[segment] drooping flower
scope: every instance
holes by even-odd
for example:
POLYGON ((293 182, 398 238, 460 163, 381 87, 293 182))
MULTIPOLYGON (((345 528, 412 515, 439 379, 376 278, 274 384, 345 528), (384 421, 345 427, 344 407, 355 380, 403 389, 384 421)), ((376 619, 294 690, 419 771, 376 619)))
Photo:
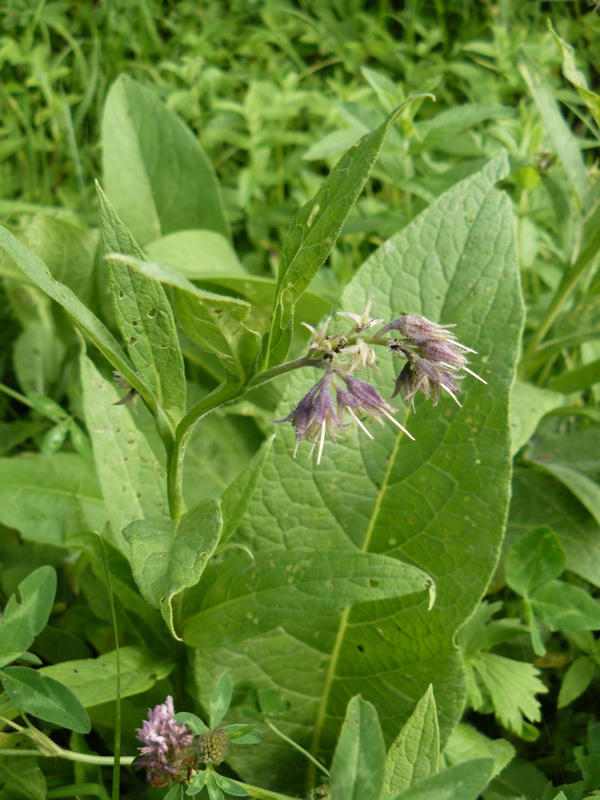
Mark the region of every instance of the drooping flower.
POLYGON ((148 719, 143 721, 142 728, 136 729, 136 735, 143 745, 139 748, 141 756, 135 764, 146 769, 148 781, 155 787, 163 787, 172 782, 181 782, 186 778, 189 768, 195 760, 187 751, 194 738, 192 732, 183 724, 179 724, 174 721, 173 697, 168 696, 165 703, 157 705, 154 709, 148 709, 148 719))
POLYGON ((441 325, 433 322, 424 317, 405 315, 384 326, 377 334, 378 336, 393 330, 399 331, 403 337, 390 340, 388 344, 389 348, 408 361, 395 381, 394 397, 401 391, 407 402, 413 404, 416 393, 421 392, 428 398, 432 396, 435 405, 439 400, 440 390, 444 390, 461 406, 456 395, 462 393, 456 381, 465 377, 464 373, 468 373, 485 384, 485 380, 468 368, 467 353, 476 353, 473 349, 461 344, 450 330, 455 325, 441 325))
POLYGON ((336 439, 336 433, 343 425, 335 410, 333 400, 329 392, 331 375, 328 371, 309 391, 300 401, 292 412, 281 420, 273 420, 278 424, 291 421, 296 430, 296 446, 294 452, 295 459, 299 443, 305 439, 312 442, 316 446, 318 442, 317 464, 320 464, 326 434, 334 443, 336 439))
POLYGON ((384 400, 373 386, 365 381, 342 372, 338 372, 339 377, 346 383, 347 390, 338 389, 337 393, 338 407, 341 417, 346 409, 364 432, 371 438, 373 437, 355 413, 361 411, 376 418, 386 417, 398 428, 414 441, 414 437, 392 416, 397 410, 384 400))

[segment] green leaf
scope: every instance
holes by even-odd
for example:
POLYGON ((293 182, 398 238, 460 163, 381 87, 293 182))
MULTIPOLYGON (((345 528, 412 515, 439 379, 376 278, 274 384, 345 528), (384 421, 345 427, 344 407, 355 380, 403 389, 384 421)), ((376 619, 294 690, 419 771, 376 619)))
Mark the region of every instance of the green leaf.
MULTIPOLYGON (((156 397, 158 405, 170 420, 172 426, 176 426, 186 410, 186 388, 183 358, 172 308, 164 290, 160 284, 141 275, 120 261, 108 259, 107 263, 110 281, 111 297, 116 320, 132 363, 156 397)), ((102 189, 97 185, 100 217, 102 249, 105 255, 116 252, 142 259, 143 253, 116 213, 102 189)))
POLYGON ((361 192, 376 161, 388 131, 405 107, 417 98, 411 97, 391 113, 378 128, 365 136, 345 154, 323 183, 316 195, 296 215, 281 251, 276 294, 270 331, 266 342, 265 367, 276 366, 285 360, 291 340, 295 306, 299 298, 305 291, 334 246, 347 216, 361 192))
POLYGON ((541 418, 551 411, 563 404, 564 398, 559 393, 540 388, 532 384, 516 380, 511 391, 510 421, 512 438, 512 450, 513 456, 528 442, 535 432, 541 418))
POLYGON ((231 702, 233 691, 233 686, 228 673, 223 673, 220 678, 211 696, 209 707, 210 721, 210 727, 215 727, 220 723, 229 708, 231 702))
POLYGON ((115 545, 127 553, 127 546, 122 535, 123 529, 133 520, 167 513, 167 503, 164 474, 143 434, 138 430, 128 408, 122 405, 115 405, 121 399, 113 383, 106 381, 86 355, 82 354, 80 358, 80 368, 85 418, 92 442, 99 480, 114 536, 115 545))
POLYGON ((185 124, 158 100, 154 92, 122 74, 109 90, 102 123, 104 183, 117 213, 142 246, 161 236, 179 230, 203 228, 216 231, 228 237, 229 231, 218 182, 212 167, 196 138, 185 124))
POLYGON ((463 762, 469 759, 484 757, 494 758, 494 766, 491 777, 498 775, 514 757, 515 749, 509 742, 504 739, 491 740, 475 728, 463 723, 459 723, 450 736, 446 744, 443 755, 445 762, 449 766, 463 762))
POLYGON ((594 660, 586 656, 579 656, 568 668, 562 680, 557 703, 557 708, 562 708, 568 705, 582 695, 586 690, 594 679, 598 671, 598 667, 594 660))
POLYGON ((3 524, 17 529, 26 540, 63 547, 67 536, 71 531, 90 528, 100 530, 106 526, 106 515, 101 493, 93 467, 78 455, 61 453, 53 456, 31 455, 24 457, 0 459, 0 520, 3 524))
POLYGON ((537 587, 530 595, 531 602, 536 612, 544 623, 557 630, 565 631, 592 630, 600 629, 600 605, 588 592, 576 586, 558 580, 554 580, 537 587))
POLYGON ((468 663, 474 668, 490 696, 495 713, 502 725, 519 735, 523 732, 523 717, 533 722, 541 720, 540 705, 536 698, 536 694, 547 692, 547 688, 538 678, 539 671, 530 664, 513 660, 493 653, 481 652, 468 656, 468 663))
POLYGON ((242 300, 216 294, 199 289, 169 266, 152 262, 147 262, 131 257, 122 255, 111 259, 125 264, 151 280, 162 282, 174 288, 175 304, 178 322, 189 337, 201 347, 220 358, 226 371, 232 374, 234 379, 241 382, 252 376, 256 368, 255 362, 260 348, 260 334, 248 329, 243 323, 250 311, 250 305, 242 300))
MULTIPOLYGON (((116 651, 111 651, 95 658, 67 661, 37 670, 41 675, 58 680, 72 691, 85 708, 116 700, 116 682, 117 666, 116 651)), ((120 697, 126 697, 144 692, 169 675, 175 666, 174 662, 160 658, 145 648, 128 646, 120 648, 120 697)))
POLYGON ((5 800, 47 800, 47 790, 46 779, 35 759, 19 757, 11 762, 6 759, 0 762, 0 790, 5 800))
POLYGON ((270 436, 263 444, 250 463, 227 488, 221 497, 221 504, 223 519, 223 530, 221 538, 221 543, 225 542, 234 534, 241 522, 247 510, 263 470, 275 436, 270 436))
POLYGON ((542 584, 559 576, 564 570, 566 566, 566 556, 558 537, 549 527, 538 527, 529 531, 516 542, 508 552, 505 566, 507 583, 514 591, 523 596, 529 596, 534 589, 542 584))
MULTIPOLYGON (((508 400, 520 338, 522 311, 514 247, 512 211, 510 201, 495 189, 495 182, 508 174, 505 155, 450 190, 369 258, 346 289, 342 308, 360 313, 373 294, 372 316, 393 320, 404 310, 444 323, 455 323, 458 340, 479 351, 472 367, 491 381, 488 386, 466 379, 462 410, 446 399, 436 408, 424 402, 398 416, 418 441, 407 441, 390 425, 372 428, 375 442, 351 428, 338 444, 326 447, 319 469, 291 456, 295 445, 293 429, 281 425, 248 512, 233 541, 247 545, 257 556, 279 550, 304 559, 306 551, 328 552, 332 561, 357 549, 413 564, 434 577, 438 599, 430 611, 424 594, 354 606, 351 610, 314 621, 304 619, 238 644, 211 645, 209 629, 220 637, 221 615, 201 631, 203 650, 196 656, 195 677, 204 704, 208 690, 223 669, 250 689, 279 688, 292 707, 282 729, 314 754, 325 757, 331 752, 349 697, 361 691, 375 702, 386 737, 391 741, 431 682, 434 686, 442 741, 464 711, 465 673, 454 643, 454 634, 475 609, 495 568, 504 529, 510 486, 510 433, 508 423, 508 400)), ((265 762, 275 758, 297 777, 307 769, 299 754, 283 755, 275 739, 265 736, 259 759, 251 748, 232 754, 229 761, 255 784, 272 779, 265 762)), ((281 417, 305 394, 317 377, 290 378, 281 417)), ((379 360, 383 376, 373 382, 384 393, 401 366, 386 354, 379 360)), ((265 610, 256 608, 255 617, 261 622, 265 610)))
POLYGON ((577 198, 579 208, 585 207, 584 203, 588 188, 588 182, 585 164, 574 135, 568 126, 560 112, 559 107, 550 89, 544 80, 536 64, 521 50, 519 56, 519 69, 528 86, 544 125, 554 151, 560 158, 567 177, 577 198))
POLYGON ((196 735, 202 734, 209 730, 208 726, 196 715, 189 712, 178 712, 174 717, 175 722, 184 724, 196 735))
POLYGON ((572 493, 553 477, 530 469, 517 468, 514 475, 512 496, 507 537, 507 542, 514 542, 522 533, 535 526, 547 525, 553 529, 559 537, 567 557, 567 568, 600 588, 600 550, 597 545, 600 529, 592 517, 572 493))
POLYGON ((91 724, 86 710, 70 689, 58 681, 51 678, 37 670, 21 667, 8 667, 0 672, 0 678, 12 702, 20 709, 41 719, 81 733, 90 733, 91 724))
POLYGON ((579 93, 598 126, 600 127, 600 96, 588 88, 587 80, 582 72, 577 68, 575 60, 575 51, 571 45, 559 37, 548 19, 548 26, 555 38, 561 50, 563 60, 562 65, 562 70, 564 75, 575 87, 579 93))
POLYGON ((257 729, 254 725, 240 724, 234 724, 232 725, 225 726, 224 730, 226 731, 228 739, 238 745, 251 745, 260 743, 262 739, 261 731, 257 729))
POLYGON ((425 592, 432 583, 428 575, 414 567, 383 555, 346 551, 339 552, 319 551, 289 552, 281 551, 259 552, 252 561, 244 554, 230 556, 220 564, 211 565, 197 589, 185 597, 183 639, 191 646, 205 647, 219 643, 232 643, 270 630, 287 621, 310 618, 326 612, 346 608, 357 603, 425 592))
POLYGON ((222 520, 219 503, 212 500, 205 500, 176 520, 164 519, 133 522, 122 532, 131 548, 131 559, 133 574, 143 596, 155 608, 159 609, 173 636, 178 637, 174 630, 172 602, 174 597, 182 591, 197 584, 219 541, 222 528, 222 520))
POLYGON ((218 785, 217 780, 217 775, 213 772, 207 772, 206 782, 206 786, 210 800, 224 800, 224 796, 218 785))
POLYGON ((331 769, 330 793, 335 800, 363 800, 367 797, 378 798, 383 782, 385 754, 384 740, 377 713, 373 705, 358 695, 350 700, 334 754, 331 769))
POLYGON ((242 786, 241 786, 236 782, 218 773, 214 773, 214 778, 219 787, 228 794, 237 797, 244 797, 248 796, 248 791, 242 786))
POLYGON ((19 600, 16 594, 11 595, 5 607, 0 624, 0 667, 7 665, 29 648, 35 638, 46 626, 52 607, 56 590, 56 572, 52 566, 43 566, 33 572, 18 585, 19 600))
POLYGON ((489 758, 476 758, 451 767, 426 778, 402 792, 393 795, 389 800, 477 800, 489 781, 491 776, 494 762, 489 758))
POLYGON ((65 309, 75 322, 113 366, 140 393, 151 409, 156 408, 156 401, 149 389, 139 376, 114 337, 104 325, 77 297, 69 288, 55 279, 42 261, 7 230, 0 226, 0 246, 14 261, 19 269, 41 290, 65 309))
POLYGON ((383 789, 386 795, 403 790, 418 781, 438 771, 440 750, 439 733, 433 688, 430 686, 417 705, 413 713, 402 728, 398 736, 387 752, 383 789))
MULTIPOLYGON (((192 779, 186 791, 186 795, 194 795, 199 793, 204 788, 208 774, 206 770, 197 773, 192 779)), ((183 787, 180 786, 181 791, 183 792, 183 787)))

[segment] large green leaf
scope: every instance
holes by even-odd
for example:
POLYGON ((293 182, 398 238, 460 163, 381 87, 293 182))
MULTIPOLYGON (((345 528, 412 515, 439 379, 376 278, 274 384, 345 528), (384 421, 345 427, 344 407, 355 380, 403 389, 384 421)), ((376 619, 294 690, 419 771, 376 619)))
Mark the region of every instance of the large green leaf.
POLYGON ((358 695, 350 700, 332 761, 330 789, 333 800, 363 800, 367 797, 378 798, 383 781, 385 750, 383 737, 376 710, 373 705, 358 695))
POLYGON ((88 357, 82 353, 80 361, 84 413, 93 446, 99 479, 116 545, 125 552, 129 550, 122 536, 123 528, 134 520, 166 514, 168 509, 164 474, 145 438, 136 427, 129 409, 122 405, 114 405, 121 399, 113 384, 105 380, 88 357))
MULTIPOLYGON (((457 185, 383 246, 362 267, 344 295, 344 309, 361 313, 369 296, 374 295, 372 315, 390 320, 407 310, 444 323, 456 323, 458 339, 479 351, 475 368, 489 380, 488 386, 464 380, 465 399, 461 410, 448 399, 436 407, 421 402, 406 423, 417 442, 398 437, 395 427, 372 428, 374 442, 351 431, 346 441, 326 449, 319 469, 292 459, 293 431, 282 425, 242 528, 236 538, 258 553, 280 549, 294 553, 311 549, 339 554, 357 550, 385 554, 425 569, 436 581, 437 601, 429 612, 427 598, 415 596, 361 605, 313 625, 306 622, 222 649, 204 645, 195 664, 200 694, 226 664, 235 683, 256 689, 278 687, 292 706, 293 723, 280 723, 291 736, 321 755, 331 750, 349 698, 359 692, 376 705, 385 735, 391 740, 430 684, 434 684, 443 739, 462 714, 465 686, 463 669, 453 643, 454 632, 474 610, 494 569, 503 532, 509 494, 510 462, 508 402, 522 321, 510 202, 493 186, 508 170, 505 156, 498 157, 477 174, 457 185)), ((281 767, 277 787, 289 787, 304 767, 292 754, 283 759, 276 744, 267 737, 260 750, 271 750, 281 767)), ((247 753, 231 756, 237 768, 258 782, 272 780, 271 771, 264 767, 266 756, 247 753)), ((290 379, 283 416, 311 385, 309 378, 290 379)), ((391 386, 392 366, 383 356, 381 387, 391 386)))
POLYGON ((424 592, 432 586, 429 577, 414 567, 383 555, 357 552, 306 551, 307 552, 261 552, 251 559, 247 554, 234 556, 208 570, 202 583, 185 604, 194 612, 185 616, 184 641, 193 646, 203 646, 240 641, 270 630, 287 621, 313 617, 321 613, 345 608, 367 600, 377 600, 424 592))
POLYGON ((205 228, 230 236, 218 182, 213 169, 194 135, 176 115, 162 104, 153 92, 123 74, 113 85, 107 98, 102 125, 104 182, 109 196, 118 214, 141 245, 178 230, 205 228))
MULTIPOLYGON (((112 651, 92 659, 84 659, 64 662, 38 670, 43 675, 59 680, 72 691, 85 708, 114 700, 116 696, 116 682, 117 666, 116 653, 112 651)), ((158 681, 170 674, 174 667, 174 663, 160 658, 144 648, 128 646, 119 649, 120 665, 120 690, 121 698, 147 691, 158 681)))
POLYGON ((43 566, 33 572, 18 585, 19 599, 13 594, 9 599, 0 622, 0 667, 7 665, 29 648, 35 638, 44 628, 48 620, 52 607, 56 590, 56 572, 52 566, 43 566))
POLYGON ((81 733, 89 733, 91 728, 89 717, 83 706, 68 687, 38 670, 21 667, 8 667, 0 672, 0 678, 12 702, 20 709, 41 719, 81 733))
POLYGON ((284 362, 291 341, 295 307, 299 298, 306 290, 336 242, 348 213, 355 204, 374 166, 388 131, 403 110, 414 98, 410 98, 391 113, 379 127, 365 136, 346 153, 325 180, 317 193, 296 215, 281 251, 276 294, 270 330, 267 338, 265 358, 267 368, 284 362))
POLYGON ((175 637, 172 603, 174 596, 198 583, 206 566, 218 543, 222 528, 222 519, 219 501, 205 500, 178 519, 151 519, 132 523, 124 530, 124 535, 131 548, 131 559, 134 576, 142 594, 153 607, 160 610, 171 632, 175 637))
MULTIPOLYGON (((156 396, 159 407, 170 418, 173 428, 186 411, 186 390, 184 366, 173 311, 161 283, 146 278, 119 261, 108 259, 107 266, 109 272, 111 295, 115 317, 132 363, 156 396)), ((143 259, 143 253, 127 229, 120 220, 105 194, 97 187, 100 215, 102 248, 105 255, 117 252, 143 259)))
POLYGON ((101 493, 93 467, 79 455, 59 453, 53 456, 31 455, 24 457, 0 459, 0 521, 7 526, 16 528, 26 540, 64 547, 66 535, 74 530, 88 528, 102 530, 106 523, 106 513, 101 493))

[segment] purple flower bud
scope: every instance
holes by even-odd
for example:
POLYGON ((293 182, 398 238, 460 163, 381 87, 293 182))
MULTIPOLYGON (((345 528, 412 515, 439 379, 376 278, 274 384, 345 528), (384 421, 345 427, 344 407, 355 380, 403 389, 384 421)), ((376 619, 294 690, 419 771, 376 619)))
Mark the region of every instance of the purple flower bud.
POLYGON ((193 739, 193 733, 183 724, 178 724, 173 720, 174 710, 172 697, 168 695, 166 702, 148 710, 148 719, 143 721, 142 728, 136 730, 137 737, 143 743, 140 747, 141 758, 137 760, 136 765, 147 770, 148 781, 155 787, 162 787, 171 782, 179 782, 184 779, 191 765, 190 755, 186 752, 193 739))
POLYGON ((337 396, 340 415, 346 409, 367 435, 373 438, 357 416, 356 411, 362 411, 377 418, 386 417, 409 437, 414 440, 414 438, 392 415, 396 410, 385 401, 371 384, 358 378, 353 377, 345 373, 339 372, 338 374, 346 384, 347 391, 338 389, 337 396))
POLYGON ((324 445, 325 435, 327 434, 331 441, 335 442, 337 432, 343 425, 342 421, 337 416, 329 389, 331 376, 328 372, 300 401, 292 412, 281 420, 273 420, 276 424, 291 421, 296 429, 296 447, 294 451, 294 457, 296 456, 298 444, 306 438, 315 444, 318 442, 317 464, 320 464, 324 445))

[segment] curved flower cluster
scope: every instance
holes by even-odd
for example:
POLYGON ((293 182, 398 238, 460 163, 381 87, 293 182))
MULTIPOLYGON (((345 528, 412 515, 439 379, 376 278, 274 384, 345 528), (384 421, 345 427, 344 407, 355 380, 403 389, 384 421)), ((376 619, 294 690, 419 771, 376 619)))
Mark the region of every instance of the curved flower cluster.
POLYGON ((388 342, 389 349, 407 360, 395 383, 394 397, 401 391, 407 403, 414 405, 414 397, 420 391, 426 398, 433 397, 434 406, 439 402, 440 390, 444 390, 459 406, 461 405, 456 395, 463 393, 455 381, 465 378, 462 373, 468 373, 485 384, 483 379, 467 367, 468 361, 465 354, 477 352, 457 341, 450 329, 455 325, 440 325, 431 321, 424 317, 405 315, 390 323, 379 331, 378 335, 397 329, 402 334, 402 338, 394 338, 388 342))
POLYGON ((143 721, 142 728, 136 729, 136 734, 142 745, 139 749, 142 757, 135 764, 147 770, 148 781, 155 787, 163 787, 172 782, 183 782, 186 778, 194 760, 187 751, 193 740, 193 733, 183 724, 178 724, 173 720, 174 710, 172 697, 168 696, 165 703, 157 705, 154 709, 148 709, 148 719, 143 721))
POLYGON ((371 299, 362 313, 339 312, 354 324, 350 330, 332 334, 328 333, 330 318, 318 330, 303 322, 312 335, 308 350, 314 364, 324 369, 326 373, 308 392, 288 415, 275 423, 292 422, 296 436, 295 458, 299 443, 306 439, 313 445, 309 455, 317 448, 317 465, 321 462, 325 439, 335 442, 339 431, 351 424, 343 422, 346 413, 371 440, 372 435, 360 417, 371 416, 381 423, 384 416, 410 438, 415 438, 392 416, 397 410, 383 399, 373 385, 353 375, 365 368, 378 372, 374 345, 384 346, 407 362, 396 379, 392 398, 401 392, 406 402, 414 408, 414 396, 420 392, 437 405, 442 389, 460 406, 457 395, 462 393, 457 383, 468 374, 485 384, 483 379, 468 368, 467 354, 476 352, 459 342, 451 331, 452 325, 440 325, 424 317, 405 315, 393 321, 371 334, 368 330, 384 320, 370 318, 371 299), (392 338, 386 337, 389 332, 400 333, 392 338), (332 397, 331 389, 335 391, 336 403, 332 397))

